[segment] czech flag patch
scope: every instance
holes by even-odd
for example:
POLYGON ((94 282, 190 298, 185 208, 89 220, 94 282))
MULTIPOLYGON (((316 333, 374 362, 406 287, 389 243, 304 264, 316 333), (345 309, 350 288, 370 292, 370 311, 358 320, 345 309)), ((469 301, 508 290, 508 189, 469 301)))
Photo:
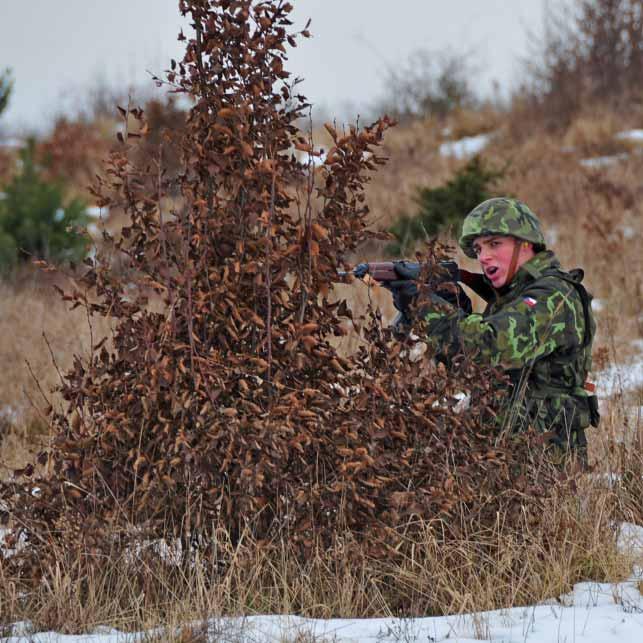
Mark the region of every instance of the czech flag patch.
POLYGON ((523 302, 531 308, 535 307, 537 303, 537 302, 534 298, 530 297, 523 297, 523 302))

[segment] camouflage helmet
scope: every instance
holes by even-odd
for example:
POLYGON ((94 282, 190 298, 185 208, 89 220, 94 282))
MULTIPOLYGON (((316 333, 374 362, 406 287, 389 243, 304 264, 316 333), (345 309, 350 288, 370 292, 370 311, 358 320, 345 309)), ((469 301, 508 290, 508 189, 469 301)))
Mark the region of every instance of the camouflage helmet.
POLYGON ((472 246, 475 239, 481 236, 489 236, 494 235, 511 236, 532 243, 536 250, 544 249, 546 244, 538 218, 527 205, 516 199, 501 197, 487 200, 480 204, 469 213, 463 222, 462 233, 459 240, 459 244, 464 253, 471 258, 477 258, 472 246))

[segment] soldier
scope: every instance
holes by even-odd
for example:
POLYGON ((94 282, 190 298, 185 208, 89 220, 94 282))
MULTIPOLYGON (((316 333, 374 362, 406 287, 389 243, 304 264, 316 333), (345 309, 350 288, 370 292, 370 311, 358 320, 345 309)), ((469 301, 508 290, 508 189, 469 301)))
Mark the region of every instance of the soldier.
MULTIPOLYGON (((586 381, 591 365, 591 351, 595 325, 591 309, 591 298, 582 284, 583 270, 564 272, 553 252, 547 250, 539 220, 523 202, 507 198, 493 198, 478 205, 465 219, 459 244, 466 255, 478 260, 487 282, 493 287, 494 297, 482 314, 467 313, 463 305, 453 313, 443 306, 440 297, 432 294, 425 314, 431 343, 439 350, 439 357, 448 363, 458 354, 468 354, 478 362, 501 368, 508 376, 512 386, 510 421, 516 431, 528 424, 543 432, 552 432, 552 442, 566 451, 574 450, 583 462, 586 457, 585 427, 597 426, 599 418, 596 397, 589 394, 591 387, 586 381)), ((402 308, 409 303, 402 298, 402 308)), ((399 295, 395 305, 401 307, 399 295)))

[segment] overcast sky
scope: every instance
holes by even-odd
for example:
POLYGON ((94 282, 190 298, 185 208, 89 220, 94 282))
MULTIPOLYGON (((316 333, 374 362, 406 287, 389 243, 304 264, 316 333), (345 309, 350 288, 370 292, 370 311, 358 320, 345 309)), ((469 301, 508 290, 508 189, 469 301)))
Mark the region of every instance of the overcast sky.
MULTIPOLYGON (((289 67, 294 74, 305 77, 303 92, 316 104, 343 117, 351 103, 356 110, 372 103, 384 91, 385 68, 405 60, 411 52, 420 48, 432 51, 470 52, 477 70, 475 84, 479 91, 489 94, 496 79, 504 90, 519 79, 519 58, 527 53, 526 33, 541 31, 545 7, 561 0, 291 0, 295 6, 294 15, 299 28, 311 17, 313 37, 292 52, 289 67)), ((180 57, 182 48, 175 38, 182 24, 176 0, 0 0, 0 68, 11 67, 16 82, 12 100, 0 123, 5 132, 23 127, 46 129, 56 114, 75 108, 92 89, 104 85, 120 88, 143 85, 155 92, 146 70, 162 73, 171 57, 180 57)))

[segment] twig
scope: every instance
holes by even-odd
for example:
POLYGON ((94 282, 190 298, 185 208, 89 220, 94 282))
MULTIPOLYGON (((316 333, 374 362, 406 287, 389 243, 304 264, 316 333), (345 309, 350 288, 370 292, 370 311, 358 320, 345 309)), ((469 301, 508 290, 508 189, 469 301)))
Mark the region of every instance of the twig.
MULTIPOLYGON (((314 169, 312 166, 313 155, 309 151, 306 191, 306 206, 304 216, 308 253, 308 283, 305 283, 302 274, 302 299, 299 314, 299 323, 302 324, 305 317, 305 312, 308 301, 308 294, 312 279, 312 256, 311 252, 312 232, 312 192, 314 188, 314 169)), ((311 150, 313 145, 312 130, 312 108, 309 111, 309 143, 311 150)))
POLYGON ((195 349, 193 333, 193 316, 192 293, 192 269, 189 263, 189 236, 190 232, 189 219, 189 213, 186 209, 186 215, 187 225, 185 230, 186 234, 184 245, 184 260, 186 268, 186 278, 187 300, 188 305, 187 318, 190 352, 190 367, 193 380, 196 385, 194 366, 195 349))
POLYGON ((167 252, 167 240, 162 209, 162 165, 163 159, 162 155, 163 149, 161 142, 159 146, 157 183, 157 196, 159 212, 159 228, 164 269, 166 273, 166 286, 168 295, 171 314, 171 318, 172 336, 174 336, 175 328, 175 311, 173 293, 171 286, 171 280, 167 252))
POLYGON ((50 401, 45 394, 41 387, 38 379, 35 375, 31 366, 30 362, 26 359, 25 360, 27 366, 31 376, 36 384, 39 391, 48 406, 52 406, 50 401))
MULTIPOLYGON (((268 364, 267 375, 268 384, 271 385, 272 379, 272 308, 271 289, 272 285, 271 280, 271 255, 272 249, 271 232, 275 201, 275 189, 276 177, 275 160, 273 160, 272 170, 271 189, 269 215, 266 231, 266 288, 267 304, 266 323, 267 345, 267 360, 268 364)), ((272 392, 270 386, 270 396, 272 399, 272 392)))
POLYGON ((62 385, 64 386, 65 382, 61 372, 54 355, 53 350, 50 344, 45 332, 43 330, 42 336, 47 346, 54 366, 57 372, 62 385))

